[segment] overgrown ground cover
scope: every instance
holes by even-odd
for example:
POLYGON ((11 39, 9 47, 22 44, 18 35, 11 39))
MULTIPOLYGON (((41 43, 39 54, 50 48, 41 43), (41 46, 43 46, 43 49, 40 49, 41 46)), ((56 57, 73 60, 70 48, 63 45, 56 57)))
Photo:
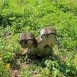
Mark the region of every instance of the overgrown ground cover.
POLYGON ((0 77, 77 77, 77 0, 0 0, 0 77), (57 41, 55 47, 53 47, 54 54, 53 61, 51 58, 52 56, 47 57, 40 60, 31 60, 26 62, 27 58, 26 56, 22 56, 21 53, 22 52, 21 47, 18 42, 18 38, 20 33, 22 32, 26 32, 30 31, 34 33, 35 34, 35 38, 39 33, 39 31, 42 27, 46 27, 50 26, 52 25, 56 28, 57 32, 57 41))

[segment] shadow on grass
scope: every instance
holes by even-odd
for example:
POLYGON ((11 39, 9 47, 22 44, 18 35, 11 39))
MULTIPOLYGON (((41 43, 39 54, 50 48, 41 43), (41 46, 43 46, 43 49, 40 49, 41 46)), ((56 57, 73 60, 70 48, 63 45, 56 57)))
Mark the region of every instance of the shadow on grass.
MULTIPOLYGON (((54 68, 58 69, 64 76, 69 77, 76 77, 77 76, 77 72, 76 67, 69 63, 69 65, 65 63, 67 62, 62 62, 61 58, 58 56, 57 55, 52 58, 53 57, 49 56, 44 58, 39 58, 31 59, 26 57, 26 55, 16 55, 12 62, 11 63, 11 69, 16 70, 14 69, 18 70, 21 69, 21 65, 23 62, 26 66, 26 64, 29 65, 33 64, 34 65, 39 66, 43 68, 47 67, 46 66, 45 61, 47 60, 56 61, 58 65, 59 66, 54 68)), ((48 68, 51 69, 50 71, 52 72, 52 68, 48 68)))

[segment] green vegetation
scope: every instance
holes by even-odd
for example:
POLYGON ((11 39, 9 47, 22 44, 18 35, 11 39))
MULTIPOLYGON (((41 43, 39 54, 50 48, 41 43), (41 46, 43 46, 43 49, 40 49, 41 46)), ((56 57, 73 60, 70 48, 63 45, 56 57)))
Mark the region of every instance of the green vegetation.
POLYGON ((38 77, 77 77, 77 0, 0 0, 0 77, 38 77), (54 56, 52 61, 51 56, 44 58, 40 60, 27 60, 27 57, 21 55, 21 47, 18 42, 18 38, 20 33, 22 32, 26 32, 30 31, 34 33, 36 37, 39 33, 39 31, 42 27, 46 27, 51 26, 53 25, 56 28, 57 32, 57 43, 55 47, 53 48, 54 52, 54 56))

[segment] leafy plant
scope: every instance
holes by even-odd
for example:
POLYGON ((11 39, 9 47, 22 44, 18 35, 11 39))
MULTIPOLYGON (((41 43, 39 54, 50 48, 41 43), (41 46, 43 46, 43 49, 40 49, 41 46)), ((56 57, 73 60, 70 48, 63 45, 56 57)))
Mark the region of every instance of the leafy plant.
POLYGON ((5 52, 2 57, 3 57, 3 61, 7 63, 11 61, 12 61, 13 57, 14 54, 10 52, 5 52))

